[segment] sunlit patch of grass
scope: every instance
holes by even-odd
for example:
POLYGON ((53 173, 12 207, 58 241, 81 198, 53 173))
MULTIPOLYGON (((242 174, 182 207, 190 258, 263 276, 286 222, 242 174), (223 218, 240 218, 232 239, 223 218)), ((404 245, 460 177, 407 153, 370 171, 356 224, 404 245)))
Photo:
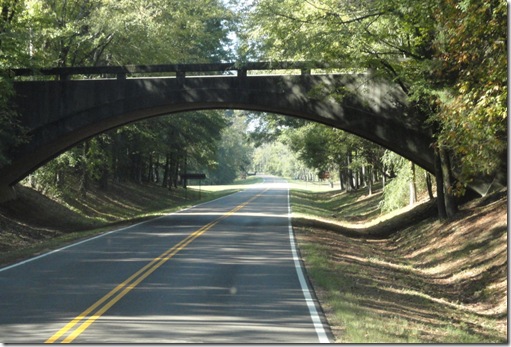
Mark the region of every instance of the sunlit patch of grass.
POLYGON ((328 181, 311 182, 291 179, 292 178, 287 178, 289 185, 290 189, 295 190, 300 190, 310 192, 324 192, 339 191, 338 187, 333 189, 328 181))
POLYGON ((210 192, 225 191, 230 190, 228 191, 234 192, 246 189, 253 185, 261 183, 264 181, 262 177, 254 176, 250 176, 245 179, 239 179, 235 180, 232 184, 218 185, 190 185, 188 186, 196 191, 199 191, 199 189, 203 191, 210 192))
MULTIPOLYGON (((386 286, 378 281, 368 281, 364 276, 371 276, 371 271, 378 272, 378 268, 386 265, 374 259, 368 261, 373 268, 368 270, 357 263, 340 264, 331 260, 329 251, 325 245, 307 242, 299 241, 302 255, 306 264, 307 270, 317 292, 322 297, 323 307, 332 326, 337 327, 337 343, 469 343, 502 342, 502 338, 482 335, 472 330, 466 322, 457 320, 450 321, 449 315, 456 316, 453 312, 457 311, 462 307, 422 292, 392 287, 393 281, 390 277, 386 286), (452 310, 438 313, 436 303, 451 306, 452 310)), ((465 320, 470 321, 475 318, 467 316, 465 320)))
POLYGON ((376 313, 359 304, 364 293, 357 294, 357 286, 356 279, 347 275, 343 268, 335 265, 325 256, 328 252, 320 245, 307 243, 301 244, 302 255, 306 261, 308 273, 315 286, 319 287, 326 297, 327 308, 333 312, 334 324, 342 326, 343 331, 339 343, 362 343, 381 342, 408 343, 419 342, 420 340, 411 335, 408 328, 409 323, 403 319, 397 318, 384 319, 376 313))

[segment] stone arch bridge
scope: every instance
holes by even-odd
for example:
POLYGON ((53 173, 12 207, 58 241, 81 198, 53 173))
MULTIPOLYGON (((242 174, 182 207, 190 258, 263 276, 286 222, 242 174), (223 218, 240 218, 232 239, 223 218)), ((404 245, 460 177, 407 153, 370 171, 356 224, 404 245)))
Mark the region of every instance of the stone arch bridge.
POLYGON ((396 86, 375 78, 369 73, 352 73, 320 64, 296 63, 249 63, 241 65, 223 63, 215 64, 59 68, 36 70, 22 69, 14 70, 15 106, 21 115, 22 123, 30 135, 29 142, 11 151, 10 164, 0 168, 0 195, 6 196, 11 191, 10 187, 40 166, 81 141, 113 128, 146 118, 200 109, 239 109, 269 112, 302 118, 326 124, 355 134, 386 147, 411 160, 430 172, 434 172, 434 154, 431 146, 432 136, 423 119, 417 116, 407 104, 405 95, 396 86))

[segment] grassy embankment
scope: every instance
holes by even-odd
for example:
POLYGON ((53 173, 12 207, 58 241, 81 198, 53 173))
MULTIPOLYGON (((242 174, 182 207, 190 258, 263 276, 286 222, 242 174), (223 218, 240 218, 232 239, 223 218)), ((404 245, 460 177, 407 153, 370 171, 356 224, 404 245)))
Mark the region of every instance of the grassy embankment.
POLYGON ((85 197, 72 190, 58 197, 50 198, 26 187, 17 186, 19 199, 0 205, 0 266, 57 248, 74 241, 92 236, 176 211, 238 191, 247 185, 261 181, 254 177, 243 181, 237 181, 235 185, 222 186, 222 189, 208 190, 201 189, 200 198, 198 188, 192 187, 186 189, 168 190, 152 184, 112 184, 106 192, 92 187, 85 197))
POLYGON ((296 186, 292 193, 293 224, 307 269, 337 342, 344 343, 367 343, 376 342, 399 343, 466 343, 505 342, 507 337, 507 191, 463 205, 460 215, 450 221, 440 222, 434 216, 436 207, 431 202, 422 204, 411 210, 407 209, 385 216, 380 215, 378 204, 382 197, 381 191, 369 197, 360 192, 348 194, 333 190, 318 192, 310 182, 308 188, 296 186))

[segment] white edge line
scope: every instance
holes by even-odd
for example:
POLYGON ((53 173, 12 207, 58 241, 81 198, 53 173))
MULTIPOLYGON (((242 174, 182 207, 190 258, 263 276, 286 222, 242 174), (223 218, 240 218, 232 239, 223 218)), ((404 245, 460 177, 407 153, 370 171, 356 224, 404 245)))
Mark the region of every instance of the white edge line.
POLYGON ((302 290, 314 326, 319 339, 319 343, 330 343, 327 335, 316 308, 315 304, 308 287, 300 261, 298 257, 294 235, 292 227, 291 216, 291 212, 289 192, 289 185, 287 191, 288 215, 288 229, 294 263, 295 267, 302 290))
POLYGON ((136 227, 143 224, 160 219, 165 217, 174 215, 202 205, 220 200, 229 196, 243 192, 244 190, 223 196, 219 198, 199 204, 191 206, 187 208, 160 216, 143 221, 136 224, 107 232, 63 247, 48 252, 22 261, 2 268, 0 268, 0 272, 6 271, 13 268, 20 266, 45 257, 62 251, 82 244, 91 241, 108 235, 114 233, 136 227))

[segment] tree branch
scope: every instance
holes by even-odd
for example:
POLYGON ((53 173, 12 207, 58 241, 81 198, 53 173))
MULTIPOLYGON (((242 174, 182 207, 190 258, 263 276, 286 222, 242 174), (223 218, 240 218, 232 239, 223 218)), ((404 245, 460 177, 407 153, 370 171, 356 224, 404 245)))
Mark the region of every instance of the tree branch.
POLYGON ((297 18, 286 14, 280 13, 275 13, 275 16, 280 17, 282 17, 288 19, 292 21, 309 24, 313 23, 313 21, 300 19, 297 18))
POLYGON ((384 14, 386 14, 386 12, 380 12, 371 13, 347 20, 342 20, 340 15, 336 13, 330 12, 325 13, 325 18, 329 17, 333 17, 339 19, 341 24, 344 25, 351 24, 357 22, 361 22, 366 19, 376 17, 378 17, 384 14))

